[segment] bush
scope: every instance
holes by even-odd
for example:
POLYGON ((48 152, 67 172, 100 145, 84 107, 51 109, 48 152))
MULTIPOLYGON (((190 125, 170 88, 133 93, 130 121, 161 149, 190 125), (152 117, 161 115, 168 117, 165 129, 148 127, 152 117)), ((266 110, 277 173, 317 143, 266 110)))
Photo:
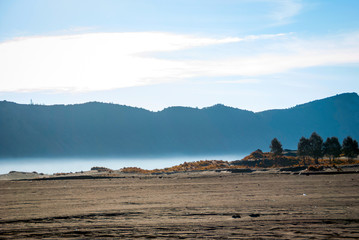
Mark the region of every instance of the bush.
POLYGON ((322 166, 316 166, 310 165, 307 170, 310 171, 323 171, 324 167, 322 166))

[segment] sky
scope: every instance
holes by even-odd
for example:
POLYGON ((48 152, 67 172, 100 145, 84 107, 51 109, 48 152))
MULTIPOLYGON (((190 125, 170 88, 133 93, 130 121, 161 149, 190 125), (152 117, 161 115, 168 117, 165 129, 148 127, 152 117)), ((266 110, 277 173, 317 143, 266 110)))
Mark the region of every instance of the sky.
POLYGON ((280 109, 346 92, 359 92, 359 1, 355 0, 66 0, 0 0, 0 99, 20 103, 51 104, 73 104, 94 101, 114 103, 144 108, 153 111, 159 111, 170 106, 208 107, 219 103, 229 106, 256 112, 271 109, 280 109))

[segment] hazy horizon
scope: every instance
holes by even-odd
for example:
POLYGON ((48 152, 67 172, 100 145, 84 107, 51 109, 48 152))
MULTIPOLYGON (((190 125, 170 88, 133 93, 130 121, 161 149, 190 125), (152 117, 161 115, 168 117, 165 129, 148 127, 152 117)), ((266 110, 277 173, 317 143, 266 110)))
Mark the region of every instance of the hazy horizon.
POLYGON ((207 155, 203 156, 199 155, 186 156, 182 155, 164 156, 140 157, 136 156, 132 157, 33 157, 11 158, 0 158, 0 162, 1 166, 0 170, 0 174, 6 174, 11 171, 30 172, 36 171, 37 173, 51 174, 64 172, 65 173, 73 172, 88 171, 93 167, 105 167, 114 170, 118 170, 124 167, 137 167, 148 170, 161 169, 181 164, 185 162, 191 162, 203 160, 219 160, 230 161, 239 160, 249 154, 215 155, 207 155))

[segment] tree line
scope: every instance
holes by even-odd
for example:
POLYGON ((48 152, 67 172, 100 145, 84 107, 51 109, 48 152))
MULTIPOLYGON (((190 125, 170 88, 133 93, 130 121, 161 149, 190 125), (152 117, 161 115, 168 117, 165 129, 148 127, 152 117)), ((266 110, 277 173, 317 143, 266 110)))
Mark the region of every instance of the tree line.
MULTIPOLYGON (((322 137, 315 132, 313 132, 309 138, 301 137, 298 143, 297 154, 298 157, 302 157, 305 162, 308 158, 312 158, 315 160, 315 164, 319 164, 319 158, 326 156, 331 161, 339 157, 342 153, 342 155, 351 159, 355 157, 359 154, 358 142, 349 136, 345 137, 341 145, 337 137, 328 137, 324 143, 322 137)), ((282 155, 283 151, 282 145, 278 139, 274 138, 271 142, 270 148, 272 153, 276 156, 282 155)))

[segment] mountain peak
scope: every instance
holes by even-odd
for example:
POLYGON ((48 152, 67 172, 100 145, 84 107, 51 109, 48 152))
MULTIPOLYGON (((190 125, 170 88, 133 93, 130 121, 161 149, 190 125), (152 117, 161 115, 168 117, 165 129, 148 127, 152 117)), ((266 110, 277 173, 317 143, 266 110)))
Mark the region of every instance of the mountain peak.
POLYGON ((357 93, 353 92, 349 93, 343 93, 339 94, 329 97, 313 101, 311 102, 321 101, 325 101, 332 100, 337 101, 335 100, 346 101, 352 101, 359 100, 359 97, 357 93))

